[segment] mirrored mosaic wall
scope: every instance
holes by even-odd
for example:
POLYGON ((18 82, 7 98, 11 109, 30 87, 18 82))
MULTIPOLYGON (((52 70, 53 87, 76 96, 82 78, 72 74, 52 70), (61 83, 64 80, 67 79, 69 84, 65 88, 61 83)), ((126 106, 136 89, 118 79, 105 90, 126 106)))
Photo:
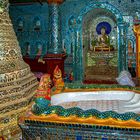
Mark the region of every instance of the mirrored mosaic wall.
POLYGON ((43 5, 45 6, 41 6, 40 4, 30 4, 32 5, 16 6, 11 5, 10 8, 10 13, 14 28, 20 45, 23 56, 28 55, 32 58, 34 58, 37 54, 39 49, 40 49, 41 47, 42 51, 41 55, 45 55, 47 51, 48 37, 48 5, 46 4, 43 5))
MULTIPOLYGON (((124 37, 125 39, 125 44, 126 48, 121 51, 127 51, 128 42, 131 42, 134 54, 131 58, 131 60, 133 67, 136 67, 135 60, 136 47, 135 44, 135 37, 133 31, 133 21, 139 19, 140 19, 140 8, 139 10, 140 1, 138 0, 78 0, 67 0, 59 6, 60 14, 61 25, 60 30, 61 34, 60 39, 60 44, 62 44, 62 48, 66 50, 68 56, 65 62, 65 69, 67 73, 73 72, 76 77, 74 78, 81 81, 84 69, 85 57, 83 60, 83 56, 85 49, 82 47, 88 48, 94 37, 93 36, 91 40, 90 34, 94 35, 98 34, 95 31, 96 26, 101 22, 109 22, 113 29, 110 34, 111 42, 117 50, 118 44, 118 36, 118 31, 117 27, 119 22, 125 22, 125 30, 127 30, 124 37), (119 18, 119 14, 120 12, 123 19, 119 18), (119 19, 116 22, 116 16, 119 19), (99 2, 102 6, 98 5, 99 2), (96 6, 94 8, 94 2, 96 6), (108 9, 114 9, 112 11, 108 9), (108 8, 105 7, 108 6, 108 8)), ((48 52, 49 48, 49 30, 50 32, 49 25, 49 7, 47 3, 43 3, 43 6, 38 3, 31 3, 28 5, 10 5, 10 13, 17 36, 19 41, 23 56, 29 55, 29 56, 34 59, 40 48, 42 49, 41 55, 44 56, 48 52)), ((120 64, 121 58, 116 65, 118 65, 120 72, 124 63, 120 64)), ((129 56, 126 56, 126 64, 129 65, 129 56)), ((92 65, 91 59, 88 65, 92 65)))
MULTIPOLYGON (((36 43, 40 42, 44 49, 44 51, 47 51, 48 41, 48 21, 49 23, 48 16, 48 4, 44 2, 43 6, 39 4, 35 3, 34 4, 19 6, 15 5, 17 6, 12 5, 10 8, 10 13, 14 26, 16 32, 20 43, 20 46, 23 47, 27 46, 28 42, 31 47, 31 53, 33 54, 37 47, 36 43)), ((137 16, 139 17, 140 15, 139 5, 140 3, 138 0, 122 0, 124 1, 118 0, 85 0, 66 0, 61 6, 60 10, 61 12, 62 24, 61 29, 62 27, 62 37, 64 40, 65 45, 67 49, 67 53, 71 53, 70 49, 72 48, 70 46, 71 42, 68 21, 71 16, 78 16, 83 9, 88 5, 90 5, 90 3, 97 2, 108 2, 113 5, 117 8, 123 13, 125 21, 128 22, 132 26, 133 19, 137 16)), ((133 32, 131 30, 129 27, 129 34, 133 32)), ((106 14, 108 14, 107 11, 106 14)))

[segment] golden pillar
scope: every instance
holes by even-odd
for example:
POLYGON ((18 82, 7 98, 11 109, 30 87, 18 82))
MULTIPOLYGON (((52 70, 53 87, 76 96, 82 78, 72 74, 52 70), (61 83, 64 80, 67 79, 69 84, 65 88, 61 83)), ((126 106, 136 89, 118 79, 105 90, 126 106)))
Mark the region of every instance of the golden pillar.
POLYGON ((3 137, 10 140, 15 139, 14 137, 20 132, 20 130, 17 123, 17 119, 21 114, 25 112, 25 111, 29 105, 32 99, 34 91, 36 90, 38 83, 36 79, 32 73, 31 74, 30 69, 28 65, 23 61, 19 46, 11 21, 9 17, 8 8, 8 0, 0 0, 0 137, 3 137))
POLYGON ((134 31, 136 38, 136 74, 137 78, 140 78, 140 24, 136 25, 138 24, 134 25, 134 31))

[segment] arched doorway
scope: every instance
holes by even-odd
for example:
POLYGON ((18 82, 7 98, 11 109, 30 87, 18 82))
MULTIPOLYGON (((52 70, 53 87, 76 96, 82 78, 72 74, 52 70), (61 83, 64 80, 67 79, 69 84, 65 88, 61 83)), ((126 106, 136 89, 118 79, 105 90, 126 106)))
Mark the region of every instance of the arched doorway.
POLYGON ((117 43, 118 38, 117 31, 118 31, 117 26, 117 21, 115 15, 106 9, 100 8, 94 8, 94 9, 90 11, 84 16, 83 21, 83 26, 82 24, 83 29, 82 34, 83 32, 83 44, 84 48, 83 52, 84 72, 84 80, 93 80, 97 81, 98 80, 111 81, 115 81, 115 79, 118 75, 118 47, 117 43), (101 33, 102 29, 104 32, 101 33))
POLYGON ((100 9, 96 12, 99 12, 98 15, 106 16, 116 25, 117 35, 114 37, 117 37, 116 47, 118 52, 117 55, 118 61, 117 66, 118 70, 117 68, 118 75, 122 70, 126 70, 127 69, 126 60, 126 43, 127 37, 126 39, 127 29, 124 22, 123 23, 123 18, 121 13, 117 8, 112 5, 108 3, 102 3, 98 2, 100 3, 91 3, 84 8, 77 17, 73 15, 69 18, 69 24, 70 32, 72 32, 72 38, 74 38, 72 47, 73 53, 73 68, 74 80, 77 81, 83 81, 85 77, 85 52, 85 48, 87 48, 84 43, 83 36, 84 29, 83 24, 85 20, 85 17, 91 14, 91 16, 97 14, 95 11, 98 9, 100 9), (104 15, 105 10, 108 15, 104 15))

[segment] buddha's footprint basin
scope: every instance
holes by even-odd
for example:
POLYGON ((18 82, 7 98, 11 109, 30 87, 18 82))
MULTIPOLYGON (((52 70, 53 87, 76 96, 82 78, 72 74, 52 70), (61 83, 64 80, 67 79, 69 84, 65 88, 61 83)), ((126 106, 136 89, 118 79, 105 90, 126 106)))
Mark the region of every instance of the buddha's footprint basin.
POLYGON ((140 94, 136 94, 135 92, 131 91, 115 91, 111 90, 113 91, 103 91, 77 92, 68 92, 55 95, 52 96, 51 100, 51 104, 53 105, 57 105, 62 106, 65 108, 78 107, 84 110, 92 109, 96 109, 100 111, 115 111, 119 113, 131 112, 140 113, 140 94))

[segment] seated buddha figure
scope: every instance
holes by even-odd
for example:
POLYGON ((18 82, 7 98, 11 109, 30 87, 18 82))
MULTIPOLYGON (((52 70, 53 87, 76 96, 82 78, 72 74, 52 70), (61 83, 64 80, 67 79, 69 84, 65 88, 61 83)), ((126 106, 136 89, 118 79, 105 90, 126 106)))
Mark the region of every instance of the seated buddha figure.
POLYGON ((106 33, 106 30, 103 26, 101 29, 101 33, 98 37, 97 44, 94 48, 94 51, 111 51, 112 49, 112 47, 110 45, 109 37, 106 33))

